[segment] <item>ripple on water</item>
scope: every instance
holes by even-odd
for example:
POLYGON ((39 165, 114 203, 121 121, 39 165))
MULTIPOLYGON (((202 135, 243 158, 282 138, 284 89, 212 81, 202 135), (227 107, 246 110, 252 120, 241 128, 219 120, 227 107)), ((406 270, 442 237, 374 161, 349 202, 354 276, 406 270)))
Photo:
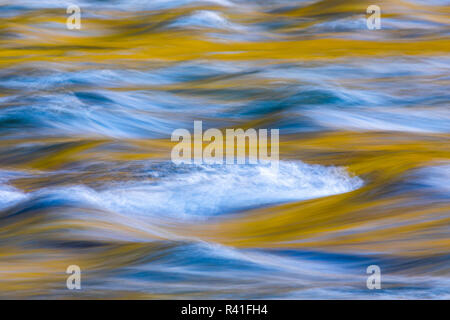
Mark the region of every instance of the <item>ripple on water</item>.
MULTIPOLYGON (((134 216, 150 216, 175 218, 199 218, 281 203, 323 197, 352 191, 362 186, 364 182, 358 177, 351 177, 344 168, 305 164, 300 161, 292 162, 280 161, 278 168, 269 164, 247 165, 215 165, 175 166, 171 163, 160 165, 151 175, 157 179, 147 182, 129 181, 114 187, 105 185, 97 190, 81 185, 59 188, 43 188, 30 194, 28 199, 61 204, 80 203, 134 216)), ((3 185, 0 191, 8 201, 21 200, 25 195, 9 186, 3 185)))
POLYGON ((225 165, 221 166, 209 165, 202 165, 186 168, 181 173, 174 170, 163 178, 156 182, 146 183, 128 183, 119 187, 98 192, 99 201, 111 210, 137 215, 166 215, 185 218, 202 217, 247 209, 260 206, 327 196, 352 191, 362 186, 363 182, 359 177, 352 177, 342 168, 306 164, 302 162, 292 162, 280 161, 278 169, 265 164, 253 165, 225 165))

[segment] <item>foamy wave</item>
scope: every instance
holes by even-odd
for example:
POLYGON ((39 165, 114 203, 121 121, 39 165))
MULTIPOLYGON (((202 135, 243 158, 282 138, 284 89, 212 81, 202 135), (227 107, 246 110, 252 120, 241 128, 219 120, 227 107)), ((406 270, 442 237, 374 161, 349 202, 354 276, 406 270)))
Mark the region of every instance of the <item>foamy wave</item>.
POLYGON ((22 174, 12 171, 0 170, 0 209, 2 209, 15 204, 26 198, 26 194, 19 190, 7 184, 9 180, 15 177, 21 176, 22 174))
POLYGON ((187 165, 177 166, 170 162, 159 164, 152 163, 148 170, 148 181, 129 181, 117 186, 106 185, 96 190, 84 185, 77 185, 43 189, 27 194, 5 184, 0 184, 0 209, 24 200, 39 202, 42 206, 57 205, 73 205, 83 207, 93 207, 135 217, 180 218, 201 218, 225 213, 238 212, 258 207, 333 195, 351 191, 363 186, 363 181, 358 177, 351 177, 344 168, 337 167, 306 164, 300 161, 292 162, 280 161, 278 167, 270 164, 246 165, 187 165))
POLYGON ((213 11, 203 10, 199 10, 190 15, 186 17, 182 17, 177 20, 170 25, 170 27, 195 28, 208 28, 230 30, 239 30, 244 28, 229 21, 219 13, 213 11))
POLYGON ((22 200, 26 197, 26 195, 20 191, 14 188, 7 185, 1 185, 0 183, 0 209, 2 209, 9 206, 14 204, 22 200))
POLYGON ((119 212, 144 215, 153 214, 183 217, 216 215, 222 213, 243 210, 255 207, 285 202, 303 200, 348 192, 361 187, 363 183, 359 177, 352 177, 342 168, 309 165, 302 162, 288 162, 280 161, 278 169, 268 165, 250 165, 208 166, 204 165, 187 168, 180 173, 168 176, 157 182, 128 185, 104 191, 99 193, 102 203, 111 209, 119 212))

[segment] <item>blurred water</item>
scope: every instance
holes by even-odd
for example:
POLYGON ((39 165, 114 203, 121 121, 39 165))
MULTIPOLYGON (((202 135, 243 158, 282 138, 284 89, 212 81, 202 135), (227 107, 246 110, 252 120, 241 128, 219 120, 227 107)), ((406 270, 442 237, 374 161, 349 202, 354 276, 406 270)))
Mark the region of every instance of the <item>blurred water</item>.
POLYGON ((366 8, 373 3, 353 0, 310 1, 164 0, 142 1, 0 1, 0 297, 11 298, 339 298, 449 298, 449 187, 450 147, 448 1, 377 1, 382 10, 382 30, 366 29, 366 8), (266 166, 176 166, 170 163, 170 134, 177 128, 193 129, 193 120, 202 120, 205 128, 280 128, 280 165, 278 176, 266 166), (73 293, 65 288, 66 266, 74 264, 81 266, 83 291, 73 293), (382 291, 366 289, 366 268, 375 263, 382 269, 382 291), (67 4, 79 4, 82 12, 82 30, 66 29, 67 4))

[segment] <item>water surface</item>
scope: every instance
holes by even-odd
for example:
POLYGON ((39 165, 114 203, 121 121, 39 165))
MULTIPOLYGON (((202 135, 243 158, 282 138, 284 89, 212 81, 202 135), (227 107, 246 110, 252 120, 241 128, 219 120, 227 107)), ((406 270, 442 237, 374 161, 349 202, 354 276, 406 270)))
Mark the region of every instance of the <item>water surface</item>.
POLYGON ((382 30, 367 30, 366 9, 371 3, 363 1, 244 1, 238 0, 70 1, 82 9, 82 30, 66 29, 67 1, 0 1, 0 298, 121 298, 348 299, 436 299, 449 298, 450 147, 448 1, 377 1, 382 10, 382 30), (202 120, 205 128, 280 128, 280 162, 278 174, 266 166, 174 165, 170 160, 172 130, 182 127, 192 131, 194 120, 202 120), (67 291, 65 268, 75 264, 82 268, 82 291, 67 291), (366 268, 374 263, 382 269, 382 290, 368 290, 366 268))

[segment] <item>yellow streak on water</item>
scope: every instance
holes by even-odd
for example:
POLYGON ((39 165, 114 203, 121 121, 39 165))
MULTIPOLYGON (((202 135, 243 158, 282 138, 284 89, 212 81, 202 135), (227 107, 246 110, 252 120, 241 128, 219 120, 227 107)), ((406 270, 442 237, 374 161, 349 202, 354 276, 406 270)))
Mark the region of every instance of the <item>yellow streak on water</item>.
MULTIPOLYGON (((382 132, 378 133, 332 132, 301 137, 284 138, 280 143, 281 158, 301 159, 309 163, 344 166, 350 172, 363 178, 366 184, 362 188, 349 193, 250 211, 244 214, 217 218, 187 226, 186 222, 165 227, 182 237, 194 236, 204 240, 240 247, 304 247, 335 251, 361 252, 365 250, 403 255, 439 254, 448 251, 449 238, 443 230, 449 223, 449 218, 444 213, 449 212, 450 206, 443 204, 419 204, 405 208, 399 204, 415 201, 415 193, 400 197, 377 198, 380 192, 412 170, 450 159, 449 135, 439 134, 424 135, 382 132), (441 234, 435 240, 432 233, 441 234), (421 235, 429 234, 426 241, 421 235)), ((67 143, 45 157, 45 161, 30 161, 21 165, 16 169, 36 169, 55 168, 69 165, 72 161, 91 160, 127 161, 138 159, 161 159, 167 157, 174 143, 162 140, 128 140, 127 144, 136 146, 135 152, 96 152, 95 148, 108 141, 67 143), (72 151, 79 150, 81 144, 83 152, 71 157, 72 151), (154 150, 151 154, 145 150, 154 150)), ((89 227, 121 232, 147 237, 135 229, 126 229, 121 225, 98 223, 94 226, 90 220, 89 227)), ((34 226, 36 221, 20 221, 16 227, 9 229, 8 233, 16 231, 20 236, 25 225, 34 226)), ((72 229, 87 227, 86 222, 82 220, 78 223, 64 220, 65 227, 72 229)), ((44 233, 60 229, 61 225, 51 226, 38 223, 36 228, 44 233)), ((16 183, 17 187, 26 187, 16 183)))
MULTIPOLYGON (((194 9, 178 9, 158 14, 141 13, 142 20, 138 22, 124 13, 122 19, 83 18, 83 30, 79 32, 56 33, 45 29, 44 25, 51 22, 64 26, 65 20, 57 11, 45 10, 38 14, 33 14, 16 17, 5 18, 1 25, 1 29, 25 35, 23 39, 15 39, 13 43, 7 39, 0 39, 0 65, 9 65, 36 62, 75 63, 79 62, 120 63, 132 63, 148 61, 181 61, 199 59, 238 60, 279 60, 298 61, 325 60, 354 57, 382 57, 398 55, 447 55, 450 48, 449 39, 435 38, 376 41, 335 38, 333 34, 320 34, 320 38, 312 37, 299 40, 295 37, 280 36, 276 39, 250 42, 238 41, 219 42, 208 38, 197 32, 186 32, 162 30, 158 32, 144 32, 159 25, 169 18, 192 12, 194 9)), ((341 13, 346 15, 364 13, 367 3, 359 1, 322 1, 299 9, 271 15, 272 19, 292 16, 312 19, 316 23, 326 19, 327 17, 341 13)), ((383 12, 406 16, 409 14, 442 23, 448 22, 450 17, 448 7, 436 7, 420 6, 400 1, 384 1, 378 5, 383 6, 383 12)), ((264 21, 264 17, 247 12, 240 18, 244 21, 264 21)), ((388 34, 390 30, 378 30, 388 34)), ((361 35, 371 32, 362 30, 361 35)), ((306 27, 300 23, 299 28, 306 27)))
MULTIPOLYGON (((150 241, 165 239, 164 232, 174 232, 181 240, 191 237, 237 247, 256 248, 305 248, 341 252, 377 252, 406 256, 430 256, 448 253, 450 240, 448 232, 450 205, 441 203, 416 203, 415 193, 394 197, 376 197, 411 170, 450 160, 450 136, 442 134, 412 134, 389 132, 364 133, 346 131, 283 137, 280 146, 281 158, 303 160, 310 163, 346 166, 350 172, 363 178, 366 184, 362 188, 349 193, 250 211, 240 215, 213 218, 190 225, 185 222, 156 227, 162 234, 144 232, 131 218, 128 225, 103 222, 101 217, 107 213, 92 211, 87 219, 51 212, 38 212, 16 217, 4 214, 0 218, 0 277, 2 292, 22 290, 29 296, 38 296, 43 292, 49 292, 65 282, 67 262, 75 256, 72 250, 20 246, 29 240, 35 243, 41 241, 85 241, 96 235, 106 246, 89 252, 76 251, 76 264, 87 270, 109 271, 127 265, 170 244, 150 241), (110 239, 105 234, 134 236, 137 240, 126 242, 110 239), (70 235, 62 230, 71 230, 70 235), (412 204, 405 208, 405 202, 412 204)), ((124 13, 113 12, 114 18, 83 18, 83 30, 79 32, 66 32, 65 19, 58 10, 42 10, 28 14, 1 18, 0 31, 22 35, 12 41, 6 37, 0 37, 0 68, 7 68, 27 64, 56 63, 75 70, 81 68, 77 63, 95 63, 134 68, 150 63, 154 66, 197 59, 204 60, 245 61, 264 63, 300 61, 337 61, 354 57, 371 58, 420 56, 427 57, 449 56, 450 42, 438 35, 415 39, 372 41, 353 38, 336 38, 331 34, 301 38, 284 34, 277 38, 258 41, 217 41, 194 31, 185 32, 164 30, 148 31, 170 18, 189 13, 194 9, 186 8, 161 13, 143 12, 141 20, 124 13), (49 23, 60 25, 56 31, 45 26, 49 23)), ((39 143, 53 147, 43 153, 31 154, 19 159, 7 169, 50 171, 86 161, 125 161, 151 159, 167 159, 173 144, 167 140, 144 140, 73 137, 63 138, 0 140, 1 153, 20 143, 39 143), (108 147, 115 144, 129 147, 128 151, 108 147)), ((295 25, 280 30, 295 32, 337 14, 365 13, 368 1, 322 1, 302 8, 276 13, 229 13, 234 21, 261 22, 291 17, 306 18, 295 25)), ((402 1, 378 1, 385 17, 414 16, 440 23, 448 23, 450 16, 449 6, 416 5, 402 1)), ((224 80, 218 83, 194 82, 186 86, 201 89, 221 89, 233 86, 236 82, 224 80)), ((116 298, 162 298, 170 296, 115 291, 116 298)), ((31 191, 42 182, 17 179, 11 183, 25 191, 31 191)), ((157 86, 161 90, 176 90, 178 85, 157 86)), ((252 84, 263 87, 272 82, 266 79, 252 84)), ((399 33, 395 31, 379 30, 387 35, 399 33)), ((92 296, 101 296, 101 292, 90 292, 92 296)), ((218 7, 203 7, 207 9, 226 10, 218 7)), ((249 128, 256 123, 246 123, 249 128)))

